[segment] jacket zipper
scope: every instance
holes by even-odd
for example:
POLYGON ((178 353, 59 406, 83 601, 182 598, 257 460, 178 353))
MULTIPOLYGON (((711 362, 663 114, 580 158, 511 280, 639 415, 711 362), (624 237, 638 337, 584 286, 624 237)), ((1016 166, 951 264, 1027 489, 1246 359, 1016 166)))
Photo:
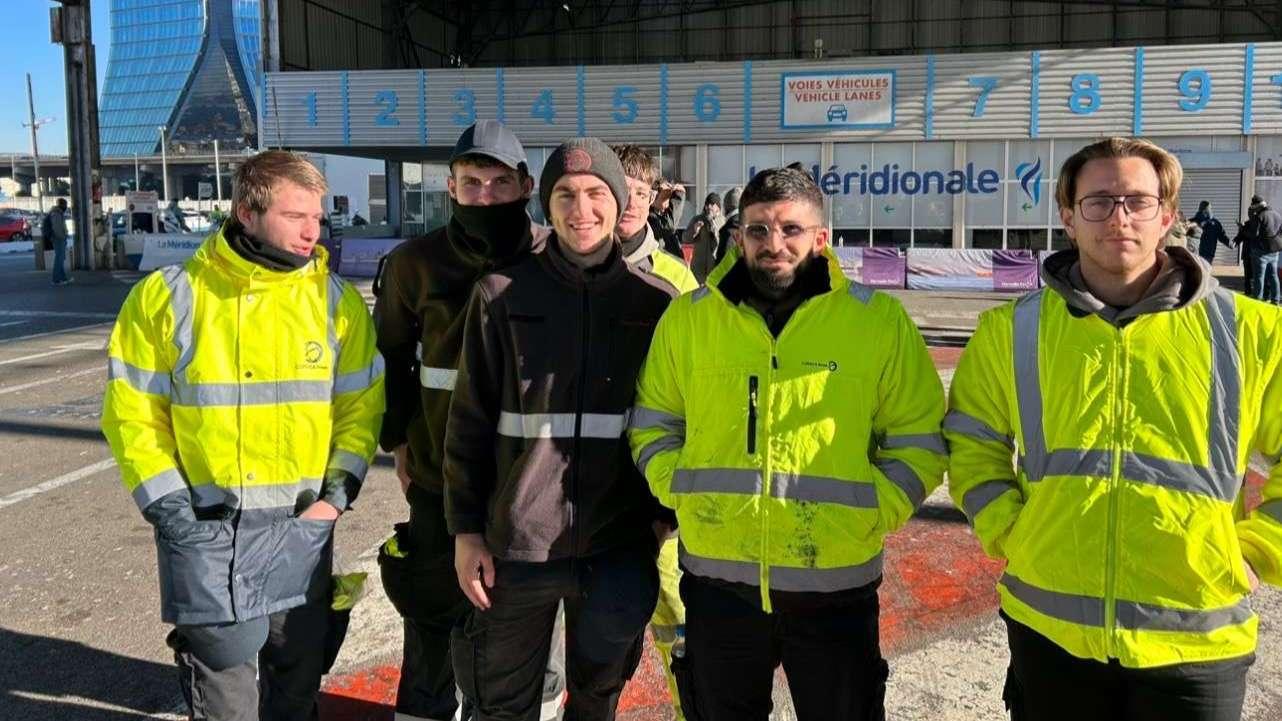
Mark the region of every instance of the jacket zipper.
POLYGON ((1108 526, 1106 537, 1106 569, 1104 606, 1106 657, 1116 658, 1114 631, 1116 623, 1116 606, 1117 538, 1119 515, 1119 499, 1123 456, 1122 441, 1122 430, 1124 422, 1126 375, 1124 329, 1118 329, 1114 354, 1115 381, 1114 395, 1115 403, 1114 416, 1112 464, 1109 489, 1108 526))
POLYGON ((579 498, 579 480, 581 457, 582 421, 585 389, 588 372, 588 353, 590 338, 590 318, 589 297, 586 285, 581 287, 581 340, 579 377, 577 387, 573 449, 573 459, 571 471, 571 539, 572 555, 576 556, 580 554, 579 541, 579 526, 578 511, 580 507, 579 498))
POLYGON ((748 377, 748 400, 747 423, 747 452, 750 456, 756 453, 756 433, 757 411, 758 385, 758 376, 754 375, 748 377))

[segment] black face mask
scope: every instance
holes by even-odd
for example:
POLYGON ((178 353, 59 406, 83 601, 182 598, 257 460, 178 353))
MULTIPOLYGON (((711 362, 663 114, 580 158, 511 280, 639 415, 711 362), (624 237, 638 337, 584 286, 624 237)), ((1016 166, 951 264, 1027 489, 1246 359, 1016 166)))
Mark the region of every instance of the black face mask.
POLYGON ((528 199, 522 198, 508 203, 483 206, 460 205, 456 199, 451 198, 451 219, 448 231, 453 239, 464 243, 471 251, 489 258, 499 258, 513 255, 524 245, 530 235, 530 219, 526 211, 528 199))
POLYGON ((237 222, 229 221, 230 225, 224 235, 230 247, 242 257, 270 270, 281 272, 288 272, 302 268, 311 260, 311 256, 302 256, 266 243, 247 233, 243 226, 237 222))

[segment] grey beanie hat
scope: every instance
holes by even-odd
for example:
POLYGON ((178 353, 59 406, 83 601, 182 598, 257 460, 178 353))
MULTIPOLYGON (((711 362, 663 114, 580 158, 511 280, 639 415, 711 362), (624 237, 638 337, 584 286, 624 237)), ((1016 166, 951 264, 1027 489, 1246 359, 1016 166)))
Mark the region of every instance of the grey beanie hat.
POLYGON ((553 186, 566 174, 587 173, 597 176, 609 187, 618 205, 618 215, 622 215, 627 208, 629 195, 625 172, 617 156, 610 147, 600 140, 592 137, 580 137, 567 141, 555 149, 547 159, 541 174, 539 184, 539 197, 546 218, 551 219, 550 202, 553 186))

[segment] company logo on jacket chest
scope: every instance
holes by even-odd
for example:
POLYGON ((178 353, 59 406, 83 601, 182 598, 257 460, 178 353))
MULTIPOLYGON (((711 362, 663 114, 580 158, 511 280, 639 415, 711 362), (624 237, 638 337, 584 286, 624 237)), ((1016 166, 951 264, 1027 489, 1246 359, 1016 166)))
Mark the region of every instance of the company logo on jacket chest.
POLYGON ((324 345, 316 341, 306 341, 303 345, 302 360, 304 361, 297 366, 298 369, 327 369, 328 365, 325 361, 324 345))
POLYGON ((825 361, 807 360, 801 363, 802 366, 813 368, 824 369, 834 373, 838 371, 838 363, 834 360, 825 361))

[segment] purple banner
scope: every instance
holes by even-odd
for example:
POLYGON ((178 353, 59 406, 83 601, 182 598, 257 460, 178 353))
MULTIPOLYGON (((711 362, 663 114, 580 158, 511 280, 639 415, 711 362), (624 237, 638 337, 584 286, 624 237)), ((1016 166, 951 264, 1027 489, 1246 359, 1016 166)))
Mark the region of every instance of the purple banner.
POLYGON ((1000 251, 977 249, 947 249, 913 248, 908 251, 907 264, 907 287, 911 289, 938 290, 1017 291, 1034 290, 1037 286, 1037 257, 1030 251, 1000 251))
POLYGON ((837 257, 846 276, 854 281, 871 287, 884 288, 903 288, 905 281, 905 258, 896 248, 833 247, 832 250, 837 257))
POLYGON ((992 271, 993 291, 1022 291, 1035 290, 1038 286, 1039 278, 1038 269, 1039 265, 1037 255, 1031 250, 993 250, 992 271))
POLYGON ((906 260, 903 254, 896 248, 865 248, 863 252, 863 278, 861 282, 872 287, 901 289, 905 287, 906 271, 906 260))
POLYGON ((380 259, 405 240, 400 238, 344 238, 341 242, 341 254, 339 264, 339 273, 345 277, 358 277, 373 278, 377 273, 380 259))

